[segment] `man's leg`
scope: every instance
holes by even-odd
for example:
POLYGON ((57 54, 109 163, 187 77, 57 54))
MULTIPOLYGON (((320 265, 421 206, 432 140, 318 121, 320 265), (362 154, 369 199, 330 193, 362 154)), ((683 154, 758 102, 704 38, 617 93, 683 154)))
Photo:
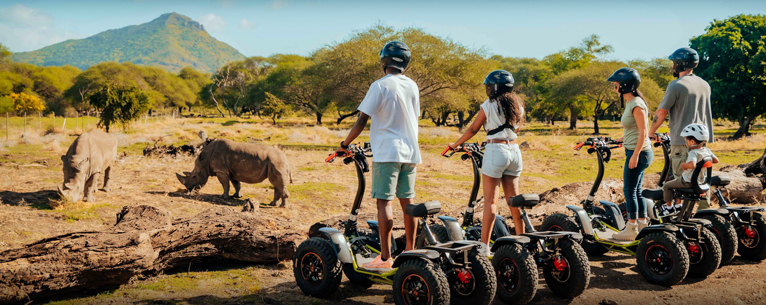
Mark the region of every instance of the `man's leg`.
POLYGON ((390 247, 391 234, 393 226, 393 214, 390 202, 395 198, 395 187, 399 175, 399 171, 397 167, 397 163, 385 162, 373 162, 372 171, 372 197, 376 199, 378 214, 378 222, 380 234, 381 250, 380 258, 388 260, 391 256, 390 247))
MULTIPOLYGON (((399 200, 402 210, 409 204, 413 203, 415 195, 414 189, 416 177, 417 168, 416 164, 404 163, 399 163, 399 171, 396 186, 396 196, 399 200)), ((414 250, 417 218, 415 218, 405 214, 404 219, 406 242, 405 251, 414 250)))
POLYGON ((391 257, 390 246, 390 242, 392 233, 393 223, 393 215, 391 205, 391 200, 377 199, 378 218, 380 234, 381 248, 381 259, 388 259, 391 257))

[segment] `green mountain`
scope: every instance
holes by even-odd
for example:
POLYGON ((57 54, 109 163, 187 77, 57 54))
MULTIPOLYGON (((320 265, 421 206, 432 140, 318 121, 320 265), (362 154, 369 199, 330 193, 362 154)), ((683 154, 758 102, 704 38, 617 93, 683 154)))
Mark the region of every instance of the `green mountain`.
POLYGON ((106 61, 131 62, 141 65, 154 66, 176 72, 189 65, 199 71, 211 73, 218 67, 232 61, 241 60, 245 58, 239 51, 209 35, 201 24, 185 16, 175 13, 167 13, 148 23, 105 31, 84 39, 74 39, 51 45, 35 51, 15 53, 12 55, 13 61, 29 63, 42 66, 56 66, 71 65, 84 70, 93 65, 106 61))

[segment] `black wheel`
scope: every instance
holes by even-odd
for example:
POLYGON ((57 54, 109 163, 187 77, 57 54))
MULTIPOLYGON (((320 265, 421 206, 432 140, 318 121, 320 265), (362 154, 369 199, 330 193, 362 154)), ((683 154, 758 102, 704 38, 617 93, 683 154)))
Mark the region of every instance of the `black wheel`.
POLYGON ((338 288, 342 278, 341 269, 341 264, 332 244, 328 240, 317 237, 313 237, 301 243, 294 254, 293 261, 293 269, 296 282, 302 291, 307 294, 316 297, 327 297, 333 294, 338 288))
MULTIPOLYGON (((447 230, 443 225, 439 224, 430 224, 429 227, 438 242, 442 243, 450 241, 449 234, 447 230)), ((425 230, 423 230, 416 239, 416 244, 414 248, 419 249, 424 247, 430 245, 425 235, 425 230)))
POLYGON ((537 291, 538 273, 537 267, 531 254, 519 244, 506 244, 499 247, 493 258, 492 263, 497 276, 497 296, 504 302, 508 304, 517 304, 521 305, 530 302, 534 297, 537 291))
POLYGON ((702 218, 712 221, 712 231, 718 241, 721 248, 721 266, 731 262, 737 252, 738 244, 738 239, 736 231, 731 223, 726 219, 720 215, 704 215, 702 218))
POLYGON ((557 255, 553 255, 547 266, 543 270, 544 278, 551 291, 556 295, 563 298, 572 299, 582 294, 589 285, 590 275, 590 270, 589 261, 585 252, 581 245, 569 239, 561 239, 558 244, 561 252, 557 255))
POLYGON ((720 266, 721 260, 721 248, 714 234, 710 229, 703 227, 702 229, 703 243, 687 240, 683 242, 687 249, 689 255, 690 265, 688 275, 695 277, 706 277, 711 274, 720 266))
MULTIPOLYGON (((544 219, 544 220, 541 226, 541 231, 559 231, 582 232, 581 227, 575 220, 575 218, 562 213, 556 213, 544 219)), ((581 245, 586 252, 587 253, 593 255, 602 255, 609 250, 593 239, 583 238, 581 245)))
MULTIPOLYGON (((754 213, 753 222, 754 220, 755 225, 745 224, 737 230, 739 240, 738 249, 739 254, 744 258, 749 260, 760 261, 766 259, 766 232, 766 224, 764 221, 763 215, 759 213, 754 213)), ((745 214, 740 217, 749 222, 749 214, 745 214)))
POLYGON ((431 262, 423 259, 410 259, 399 266, 393 280, 394 303, 400 305, 447 305, 450 301, 450 290, 447 279, 444 273, 431 262))
POLYGON ((638 246, 636 255, 637 265, 641 274, 646 278, 648 282, 659 285, 670 286, 680 283, 686 276, 689 270, 689 255, 683 244, 679 239, 667 232, 654 232, 643 237, 638 246))
POLYGON ((348 263, 344 263, 342 267, 343 272, 346 276, 350 283, 356 286, 364 288, 368 288, 372 286, 373 282, 372 282, 367 275, 361 274, 356 272, 353 267, 353 264, 348 263))
MULTIPOLYGON (((477 247, 468 252, 468 257, 471 269, 459 268, 453 268, 448 271, 448 279, 450 287, 450 303, 456 305, 460 304, 487 305, 491 303, 494 298, 497 287, 497 283, 494 271, 489 260, 486 255, 480 254, 477 247)), ((461 263, 462 255, 459 254, 453 257, 461 263)))

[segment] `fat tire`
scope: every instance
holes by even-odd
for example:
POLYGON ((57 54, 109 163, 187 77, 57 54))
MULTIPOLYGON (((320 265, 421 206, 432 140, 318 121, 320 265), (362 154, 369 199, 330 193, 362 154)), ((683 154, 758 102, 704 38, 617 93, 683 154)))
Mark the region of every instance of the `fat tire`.
POLYGON ((655 232, 648 234, 642 238, 637 248, 636 260, 638 268, 643 277, 650 283, 665 286, 671 286, 680 283, 686 276, 689 270, 689 256, 688 252, 681 241, 675 236, 667 232, 655 232), (654 244, 659 244, 669 251, 672 258, 672 266, 668 274, 663 275, 655 274, 649 268, 646 259, 647 250, 654 244))
POLYGON ((538 269, 532 256, 521 244, 511 243, 500 246, 493 257, 492 263, 498 279, 497 292, 498 298, 507 304, 516 304, 521 305, 529 303, 534 297, 537 291, 538 273, 538 269), (515 291, 510 291, 504 287, 500 281, 500 263, 509 258, 517 267, 520 276, 518 286, 515 291))
POLYGON ((406 278, 410 275, 415 274, 424 280, 426 284, 431 302, 428 304, 439 305, 446 305, 450 303, 450 288, 446 277, 443 271, 438 268, 430 261, 418 258, 414 258, 403 262, 398 268, 393 280, 394 303, 398 305, 409 305, 403 295, 403 285, 406 278))
MULTIPOLYGON (((540 231, 559 231, 562 229, 565 231, 582 233, 582 227, 576 222, 574 218, 565 214, 559 213, 555 213, 544 219, 540 231)), ((596 241, 595 240, 584 237, 581 244, 586 253, 593 255, 602 255, 608 252, 608 249, 596 241)))
MULTIPOLYGON (((450 240, 449 234, 447 230, 443 225, 439 224, 430 224, 429 227, 437 241, 440 243, 449 242, 450 240)), ((416 243, 415 248, 418 249, 426 247, 424 246, 429 246, 427 239, 425 236, 425 230, 419 233, 423 235, 423 236, 416 239, 416 243)))
MULTIPOLYGON (((758 213, 754 213, 755 229, 759 236, 759 243, 755 247, 751 248, 744 246, 738 238, 739 243, 738 248, 738 252, 743 258, 754 261, 761 261, 766 259, 766 223, 762 214, 758 213)), ((743 234, 745 232, 737 232, 743 234)), ((749 217, 747 217, 749 221, 749 217)))
POLYGON ((349 263, 344 263, 342 267, 343 272, 351 284, 358 287, 363 288, 368 288, 373 285, 373 281, 370 280, 368 276, 363 274, 357 273, 354 269, 353 264, 349 263))
MULTIPOLYGON (((469 251, 468 256, 472 272, 476 283, 475 288, 471 294, 467 296, 463 296, 458 293, 450 282, 450 303, 454 305, 464 304, 481 305, 489 305, 494 298, 497 287, 497 283, 494 269, 486 255, 480 254, 477 247, 469 251)), ((449 282, 454 279, 448 279, 449 282)))
POLYGON ((712 222, 713 229, 712 231, 717 239, 721 248, 721 266, 728 264, 733 260, 738 250, 738 244, 739 240, 736 231, 731 223, 721 215, 705 215, 701 218, 709 220, 712 222))
POLYGON ((570 271, 570 276, 568 280, 563 283, 556 280, 553 276, 549 267, 544 268, 543 272, 546 283, 553 293, 560 298, 572 299, 582 294, 588 288, 591 272, 588 258, 581 245, 574 241, 569 239, 561 239, 558 244, 562 255, 568 260, 570 271))
POLYGON ((320 237, 312 237, 300 244, 295 253, 293 259, 293 269, 296 282, 299 287, 305 294, 316 297, 323 298, 327 298, 338 290, 340 284, 342 279, 342 267, 334 248, 330 241, 320 237), (313 285, 304 279, 301 271, 300 260, 308 253, 315 253, 322 261, 322 265, 324 272, 324 277, 319 285, 313 285))
POLYGON ((708 276, 717 270, 721 262, 721 247, 715 235, 710 229, 703 227, 702 230, 702 235, 706 243, 700 245, 703 252, 703 259, 698 263, 690 263, 688 275, 693 277, 704 278, 708 276))

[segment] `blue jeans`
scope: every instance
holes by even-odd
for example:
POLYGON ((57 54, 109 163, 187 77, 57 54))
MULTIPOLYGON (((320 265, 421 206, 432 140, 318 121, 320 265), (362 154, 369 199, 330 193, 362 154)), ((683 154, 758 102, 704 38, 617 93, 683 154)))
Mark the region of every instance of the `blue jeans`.
POLYGON ((628 219, 646 218, 646 204, 641 194, 644 174, 645 169, 653 162, 653 151, 640 151, 637 167, 633 169, 629 169, 629 162, 635 150, 626 149, 626 158, 623 177, 624 183, 623 189, 626 202, 626 206, 628 214, 628 219))

